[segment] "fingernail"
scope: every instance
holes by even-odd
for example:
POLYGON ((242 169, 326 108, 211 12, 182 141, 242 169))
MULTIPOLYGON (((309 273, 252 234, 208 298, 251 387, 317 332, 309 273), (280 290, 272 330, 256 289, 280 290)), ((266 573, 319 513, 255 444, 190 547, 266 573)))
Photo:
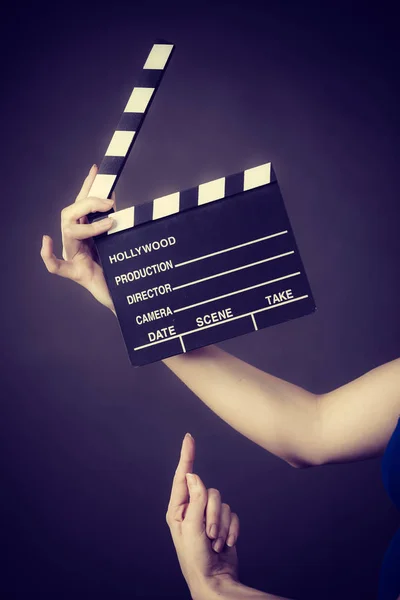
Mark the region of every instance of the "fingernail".
POLYGON ((218 529, 216 524, 212 524, 210 528, 210 535, 212 538, 216 538, 218 534, 218 529))
POLYGON ((197 483, 195 475, 190 473, 187 473, 186 476, 188 485, 191 486, 195 486, 197 483))
POLYGON ((186 433, 185 437, 187 437, 193 439, 193 437, 189 432, 187 433, 186 433))
POLYGON ((96 168, 98 166, 94 163, 91 168, 92 169, 96 168))
POLYGON ((223 546, 223 542, 221 538, 218 538, 213 544, 212 546, 215 552, 219 552, 221 551, 223 546))
POLYGON ((232 533, 231 535, 229 535, 226 544, 227 542, 227 546, 232 547, 235 543, 235 537, 232 533))

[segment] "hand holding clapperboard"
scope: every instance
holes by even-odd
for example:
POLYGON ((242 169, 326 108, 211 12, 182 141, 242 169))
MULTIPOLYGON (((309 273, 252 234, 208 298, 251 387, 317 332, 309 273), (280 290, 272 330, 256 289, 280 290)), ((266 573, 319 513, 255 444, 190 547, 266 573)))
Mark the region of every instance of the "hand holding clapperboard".
MULTIPOLYGON (((315 304, 271 163, 267 163, 247 170, 156 199, 151 202, 121 210, 87 214, 90 223, 111 215, 114 225, 94 240, 132 365, 140 366, 305 315, 315 311, 315 304)), ((173 52, 174 45, 163 42, 154 44, 133 90, 87 196, 105 199, 110 198, 173 52)))

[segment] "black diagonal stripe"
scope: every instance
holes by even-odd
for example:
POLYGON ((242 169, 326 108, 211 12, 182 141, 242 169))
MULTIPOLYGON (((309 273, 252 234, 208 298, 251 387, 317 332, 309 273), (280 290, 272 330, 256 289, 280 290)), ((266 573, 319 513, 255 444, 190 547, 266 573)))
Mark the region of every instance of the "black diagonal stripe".
POLYGON ((107 215, 111 214, 115 212, 114 209, 112 209, 106 212, 101 212, 89 213, 87 216, 88 222, 90 223, 101 220, 107 217, 107 215))
POLYGON ((118 176, 121 172, 123 168, 125 160, 125 157, 105 156, 102 161, 99 168, 99 174, 105 174, 116 175, 118 176))
POLYGON ((198 206, 198 187, 194 187, 184 191, 180 193, 180 205, 179 210, 181 211, 189 209, 198 206))
POLYGON ((277 181, 277 179, 275 171, 273 168, 272 163, 271 166, 271 183, 277 181))
POLYGON ((139 130, 141 123, 143 119, 144 113, 126 113, 124 112, 121 117, 115 130, 128 131, 133 131, 137 132, 139 130))
POLYGON ((135 206, 134 225, 136 226, 141 224, 152 220, 153 212, 153 202, 149 202, 135 206))
POLYGON ((135 87, 156 88, 158 87, 163 75, 163 70, 159 69, 143 69, 142 71, 135 81, 135 87))
POLYGON ((239 173, 227 176, 225 182, 225 197, 228 196, 243 192, 244 182, 244 171, 239 173))

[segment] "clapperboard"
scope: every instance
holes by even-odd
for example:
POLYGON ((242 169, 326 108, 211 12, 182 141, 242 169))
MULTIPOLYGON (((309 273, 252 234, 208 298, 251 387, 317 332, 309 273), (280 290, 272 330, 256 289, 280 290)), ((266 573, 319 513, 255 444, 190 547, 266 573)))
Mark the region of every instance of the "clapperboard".
MULTIPOLYGON (((185 191, 173 193, 146 203, 115 212, 90 214, 89 221, 109 216, 115 220, 114 226, 105 234, 94 238, 131 362, 135 366, 140 366, 306 315, 315 311, 315 304, 271 162, 234 174, 204 183, 185 191)), ((101 164, 89 195, 104 198, 110 198, 170 59, 174 48, 172 44, 161 42, 154 44, 136 83, 101 164)))

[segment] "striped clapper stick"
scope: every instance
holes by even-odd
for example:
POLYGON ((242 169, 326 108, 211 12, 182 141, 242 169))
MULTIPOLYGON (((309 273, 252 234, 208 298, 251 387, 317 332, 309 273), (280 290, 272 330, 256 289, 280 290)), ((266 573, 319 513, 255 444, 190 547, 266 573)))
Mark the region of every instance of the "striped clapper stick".
MULTIPOLYGON (((172 44, 165 42, 158 42, 153 45, 135 85, 99 168, 98 172, 90 190, 88 196, 96 197, 104 199, 110 198, 124 167, 126 161, 136 139, 142 124, 167 67, 174 48, 172 44)), ((87 216, 91 222, 105 217, 108 213, 94 213, 87 216)))
POLYGON ((140 366, 305 315, 315 311, 315 305, 275 175, 270 162, 240 173, 202 184, 194 188, 155 199, 151 202, 122 210, 110 215, 115 221, 113 228, 103 235, 96 238, 96 245, 132 364, 140 366))

